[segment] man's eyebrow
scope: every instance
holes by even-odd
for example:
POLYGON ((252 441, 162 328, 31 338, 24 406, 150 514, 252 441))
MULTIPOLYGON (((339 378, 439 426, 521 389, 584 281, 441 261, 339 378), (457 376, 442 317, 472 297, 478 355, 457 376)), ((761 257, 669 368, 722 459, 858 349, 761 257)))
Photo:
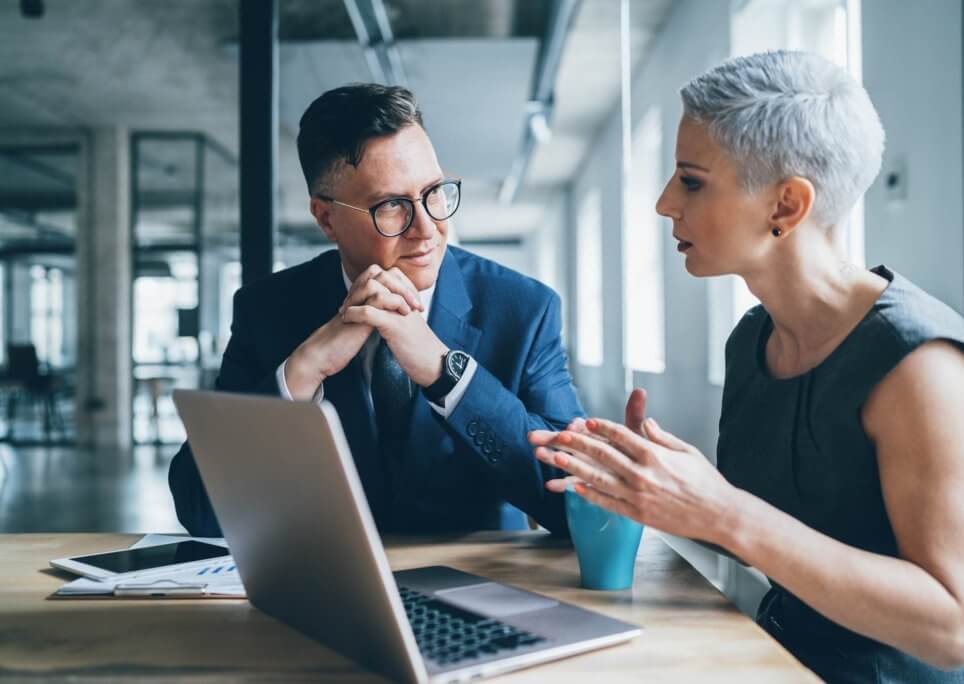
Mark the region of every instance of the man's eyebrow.
POLYGON ((375 203, 396 197, 403 197, 404 193, 385 191, 374 192, 366 196, 366 201, 370 203, 375 203))
POLYGON ((694 163, 685 161, 677 161, 677 167, 682 168, 690 168, 709 173, 709 169, 694 163))
MULTIPOLYGON (((388 199, 400 197, 410 197, 404 193, 387 191, 380 192, 374 192, 365 199, 368 201, 374 203, 388 199)), ((431 187, 440 183, 445 180, 445 176, 440 176, 425 184, 419 192, 423 193, 431 187)))
POLYGON ((430 181, 424 185, 421 191, 423 193, 430 188, 443 182, 447 177, 443 174, 430 181))

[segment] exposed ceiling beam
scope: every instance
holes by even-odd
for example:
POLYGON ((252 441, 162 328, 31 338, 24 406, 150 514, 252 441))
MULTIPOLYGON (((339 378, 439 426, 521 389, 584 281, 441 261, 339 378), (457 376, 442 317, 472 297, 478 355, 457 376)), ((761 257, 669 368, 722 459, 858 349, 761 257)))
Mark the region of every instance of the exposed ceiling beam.
POLYGON ((76 194, 71 191, 44 191, 0 190, 0 213, 10 210, 17 210, 28 212, 66 210, 71 210, 77 208, 77 201, 76 194))
POLYGON ((7 160, 22 167, 38 173, 70 189, 74 189, 76 184, 76 178, 70 173, 54 166, 46 162, 41 161, 22 152, 10 150, 3 153, 2 154, 7 160))
POLYGON ((407 79, 399 51, 396 45, 386 9, 382 0, 343 0, 359 42, 363 49, 373 80, 384 85, 407 85, 407 79))
POLYGON ((37 219, 29 213, 12 209, 6 209, 0 212, 0 216, 11 223, 30 230, 35 230, 38 237, 47 240, 70 240, 73 238, 65 232, 63 228, 37 219))
POLYGON ((507 176, 500 187, 499 200, 502 204, 512 203, 525 177, 528 166, 537 144, 548 140, 551 136, 550 122, 553 104, 554 88, 566 36, 578 10, 581 0, 554 0, 551 8, 547 33, 541 44, 533 79, 532 93, 524 114, 523 133, 519 151, 507 176))

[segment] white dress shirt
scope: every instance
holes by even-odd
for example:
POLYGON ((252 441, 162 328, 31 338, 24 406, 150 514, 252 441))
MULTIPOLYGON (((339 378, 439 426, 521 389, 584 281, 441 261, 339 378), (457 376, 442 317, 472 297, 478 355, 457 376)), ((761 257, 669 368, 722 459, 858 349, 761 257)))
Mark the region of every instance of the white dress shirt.
MULTIPOLYGON (((477 362, 470 357, 469 363, 459 381, 442 400, 443 405, 439 406, 429 400, 428 404, 431 408, 446 419, 455 409, 465 392, 477 368, 477 362)), ((366 341, 359 352, 361 356, 363 376, 370 399, 372 367, 376 348, 381 338, 380 334, 375 329, 366 341)), ((285 371, 287 359, 276 370, 277 383, 282 397, 288 400, 293 400, 285 379, 285 371)), ((424 309, 420 314, 427 319, 429 314, 435 289, 435 283, 431 287, 418 293, 424 309)), ((313 398, 314 402, 319 405, 324 398, 324 386, 323 381, 319 386, 313 398)), ((342 273, 346 291, 350 290, 352 283, 342 265, 342 273)), ((441 357, 439 363, 441 367, 441 357)))

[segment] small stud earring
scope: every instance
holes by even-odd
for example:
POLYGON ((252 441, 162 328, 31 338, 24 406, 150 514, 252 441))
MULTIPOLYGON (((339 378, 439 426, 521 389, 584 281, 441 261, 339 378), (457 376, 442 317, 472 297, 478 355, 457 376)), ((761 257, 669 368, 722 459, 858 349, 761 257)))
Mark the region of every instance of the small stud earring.
POLYGON ((782 231, 779 227, 774 227, 771 232, 774 237, 779 237, 782 235, 782 231))

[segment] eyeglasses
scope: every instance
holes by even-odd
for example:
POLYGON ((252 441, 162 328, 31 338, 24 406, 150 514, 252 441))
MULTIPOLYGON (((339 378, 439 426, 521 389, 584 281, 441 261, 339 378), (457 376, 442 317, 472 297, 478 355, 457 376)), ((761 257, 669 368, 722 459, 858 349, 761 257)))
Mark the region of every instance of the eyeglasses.
POLYGON ((459 207, 461 179, 446 179, 426 190, 419 198, 399 197, 392 197, 381 201, 366 210, 322 195, 316 195, 319 199, 370 214, 376 231, 383 236, 388 237, 400 236, 408 230, 414 222, 415 212, 415 201, 420 201, 429 217, 436 221, 443 221, 454 215, 459 207))

